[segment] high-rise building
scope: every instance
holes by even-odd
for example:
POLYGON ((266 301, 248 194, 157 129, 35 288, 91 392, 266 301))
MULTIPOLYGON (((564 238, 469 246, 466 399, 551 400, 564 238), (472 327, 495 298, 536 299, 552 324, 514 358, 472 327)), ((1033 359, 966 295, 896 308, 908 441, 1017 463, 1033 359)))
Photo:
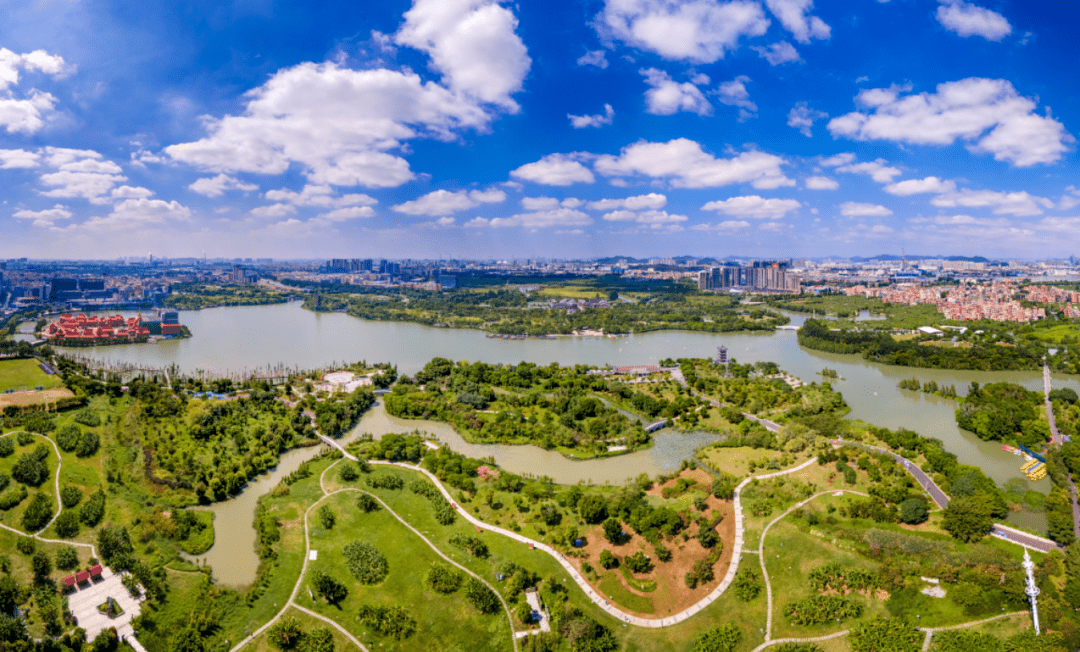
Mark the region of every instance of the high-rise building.
POLYGON ((783 260, 779 261, 753 261, 749 266, 743 267, 735 263, 726 263, 722 266, 711 267, 698 273, 698 290, 720 290, 736 288, 743 288, 756 290, 797 292, 799 288, 799 278, 786 272, 790 267, 790 261, 783 260))

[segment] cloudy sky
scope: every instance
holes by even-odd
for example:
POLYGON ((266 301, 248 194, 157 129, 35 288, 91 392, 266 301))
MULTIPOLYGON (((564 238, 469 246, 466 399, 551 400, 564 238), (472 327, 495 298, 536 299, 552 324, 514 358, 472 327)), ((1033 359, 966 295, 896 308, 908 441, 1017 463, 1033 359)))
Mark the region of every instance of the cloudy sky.
POLYGON ((0 257, 230 256, 443 258, 649 256, 843 256, 899 252, 1041 258, 1080 254, 1080 180, 1075 134, 1080 133, 1079 4, 1038 0, 844 0, 600 0, 508 3, 489 0, 276 1, 272 0, 8 0, 0 31, 0 257))

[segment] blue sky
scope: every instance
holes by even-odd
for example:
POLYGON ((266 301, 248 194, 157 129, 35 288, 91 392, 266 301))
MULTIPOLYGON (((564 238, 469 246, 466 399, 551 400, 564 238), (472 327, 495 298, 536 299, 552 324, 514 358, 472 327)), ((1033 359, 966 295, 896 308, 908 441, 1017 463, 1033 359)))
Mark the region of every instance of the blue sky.
POLYGON ((608 0, 508 3, 491 0, 432 0, 361 2, 12 0, 0 30, 0 257, 207 256, 481 258, 640 256, 842 256, 886 253, 955 254, 1028 259, 1080 255, 1080 183, 1075 134, 1080 133, 1080 78, 1075 73, 1080 7, 1067 3, 996 0, 852 0, 828 3, 805 0, 608 0))

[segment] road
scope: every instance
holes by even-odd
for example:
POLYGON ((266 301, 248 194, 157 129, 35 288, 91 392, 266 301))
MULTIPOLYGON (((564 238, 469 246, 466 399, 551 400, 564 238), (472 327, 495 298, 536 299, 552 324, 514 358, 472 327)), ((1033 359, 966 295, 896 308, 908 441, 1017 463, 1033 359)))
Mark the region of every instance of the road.
MULTIPOLYGON (((1064 438, 1057 428, 1050 393, 1052 388, 1049 368, 1044 358, 1043 378, 1044 382, 1044 396, 1048 420, 1052 436, 1052 444, 1060 446, 1064 443, 1064 438)), ((1075 484, 1070 472, 1066 477, 1073 513, 1073 527, 1075 539, 1080 540, 1080 502, 1075 484)))

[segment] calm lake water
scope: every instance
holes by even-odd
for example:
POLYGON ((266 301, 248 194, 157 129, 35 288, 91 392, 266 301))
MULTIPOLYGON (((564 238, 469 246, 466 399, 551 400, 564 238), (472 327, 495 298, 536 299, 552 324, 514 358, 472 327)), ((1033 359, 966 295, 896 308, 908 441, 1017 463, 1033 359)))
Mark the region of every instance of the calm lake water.
MULTIPOLYGON (((658 332, 623 338, 575 338, 511 340, 487 339, 482 332, 424 327, 415 324, 365 321, 341 313, 313 313, 296 304, 223 308, 181 313, 181 321, 193 332, 193 338, 142 345, 128 345, 81 349, 77 352, 98 359, 158 368, 176 363, 183 371, 246 371, 284 363, 285 367, 312 368, 343 361, 394 362, 402 373, 413 374, 433 357, 494 363, 521 362, 606 365, 654 364, 665 357, 714 357, 717 346, 727 346, 731 357, 741 362, 774 361, 784 370, 811 383, 825 366, 838 371, 842 379, 833 382, 852 409, 849 416, 888 428, 905 427, 939 440, 964 463, 976 465, 999 483, 1018 477, 1038 491, 1049 491, 1049 480, 1031 483, 1019 472, 1022 459, 955 426, 955 401, 897 388, 899 380, 913 377, 955 387, 963 395, 971 383, 1013 382, 1041 392, 1041 373, 922 370, 869 363, 857 355, 830 354, 799 348, 795 332, 715 334, 678 332, 658 332)), ((419 428, 431 432, 452 449, 473 457, 493 456, 499 465, 513 472, 549 475, 559 482, 621 483, 642 472, 653 474, 673 470, 697 447, 716 438, 705 434, 658 433, 654 447, 630 455, 591 461, 575 461, 532 446, 470 445, 445 424, 398 420, 388 416, 379 404, 363 418, 352 434, 368 431, 377 436, 419 428)), ((301 450, 284 455, 277 469, 249 485, 239 497, 214 505, 218 542, 205 557, 223 583, 240 586, 255 578, 254 534, 251 525, 256 500, 315 451, 301 450)), ((1011 518, 1021 526, 1044 527, 1042 514, 1018 513, 1011 518)), ((1075 377, 1054 375, 1054 386, 1080 388, 1075 377)), ((808 316, 789 312, 793 324, 801 324, 808 316)))

